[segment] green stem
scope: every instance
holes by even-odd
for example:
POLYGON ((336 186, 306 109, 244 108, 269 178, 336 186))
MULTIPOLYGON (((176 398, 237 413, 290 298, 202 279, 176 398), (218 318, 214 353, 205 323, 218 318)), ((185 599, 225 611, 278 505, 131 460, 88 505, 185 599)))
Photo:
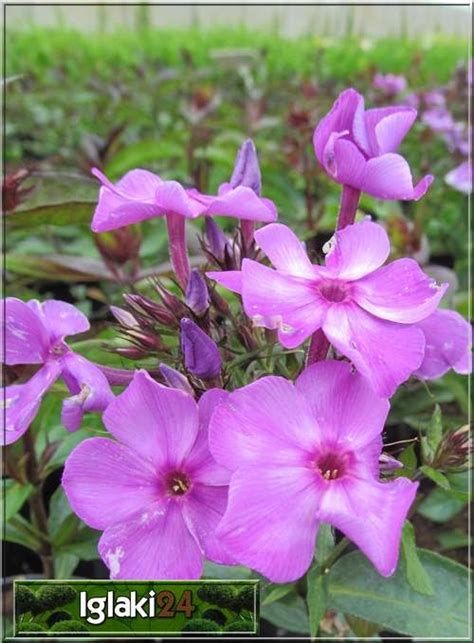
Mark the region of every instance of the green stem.
POLYGON ((332 550, 325 560, 321 563, 320 568, 322 574, 326 573, 330 568, 339 556, 346 548, 350 542, 348 538, 344 537, 332 550))

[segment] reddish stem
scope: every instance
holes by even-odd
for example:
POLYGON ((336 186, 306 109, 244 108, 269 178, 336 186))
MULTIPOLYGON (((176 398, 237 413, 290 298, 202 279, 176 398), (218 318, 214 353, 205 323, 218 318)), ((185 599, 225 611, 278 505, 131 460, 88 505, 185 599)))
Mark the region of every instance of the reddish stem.
POLYGON ((322 330, 319 329, 312 335, 306 358, 306 366, 310 366, 312 364, 326 359, 328 351, 330 344, 322 330))
POLYGON ((248 251, 250 248, 254 239, 255 223, 253 220, 241 220, 240 224, 242 235, 243 242, 244 246, 244 255, 247 256, 248 251))
POLYGON ((344 185, 342 190, 336 230, 341 230, 347 226, 354 223, 355 217, 361 194, 360 190, 344 185))
POLYGON ((178 281, 182 288, 186 291, 190 270, 190 266, 186 242, 186 235, 185 218, 177 214, 171 213, 166 215, 167 226, 168 230, 169 249, 169 253, 172 266, 178 281))

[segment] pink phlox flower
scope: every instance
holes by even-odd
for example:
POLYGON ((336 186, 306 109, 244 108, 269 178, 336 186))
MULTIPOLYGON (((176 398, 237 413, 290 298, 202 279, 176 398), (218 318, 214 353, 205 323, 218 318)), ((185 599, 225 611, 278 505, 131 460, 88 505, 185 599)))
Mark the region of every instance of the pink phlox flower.
POLYGON ((288 349, 299 346, 320 328, 337 351, 346 356, 369 381, 378 394, 387 397, 420 366, 424 353, 424 335, 414 324, 424 319, 434 312, 449 284, 440 286, 423 272, 413 259, 400 259, 383 266, 390 253, 390 241, 382 226, 367 220, 339 230, 327 245, 325 266, 312 265, 301 242, 289 228, 281 224, 269 224, 255 233, 257 243, 273 264, 275 270, 250 259, 243 260, 242 271, 211 272, 207 275, 229 289, 241 294, 245 311, 256 325, 278 329, 278 340, 288 349))
POLYGON ((258 571, 273 582, 284 583, 295 581, 307 571, 313 559, 317 531, 321 523, 328 523, 340 530, 359 547, 382 575, 389 576, 396 570, 402 526, 419 484, 402 477, 386 482, 379 480, 379 459, 382 448, 381 434, 389 408, 388 401, 377 397, 360 374, 352 372, 348 362, 325 361, 312 365, 301 374, 295 385, 281 377, 265 377, 232 393, 216 409, 211 419, 209 435, 210 449, 217 461, 231 471, 228 507, 218 528, 218 535, 223 544, 240 563, 258 571))
POLYGON ((98 367, 73 351, 64 340, 67 336, 87 331, 90 326, 86 317, 72 305, 61 301, 51 300, 41 303, 36 300, 24 302, 16 298, 7 298, 1 302, 2 326, 4 322, 5 354, 2 361, 8 365, 36 364, 42 366, 26 383, 7 386, 5 390, 5 429, 2 435, 2 443, 9 444, 16 441, 25 433, 38 411, 44 394, 59 377, 63 379, 73 396, 64 399, 61 417, 63 425, 70 431, 78 429, 85 412, 104 410, 113 398, 113 394, 105 377, 98 367))
POLYGON ((214 533, 227 504, 229 472, 215 462, 208 448, 208 423, 215 406, 226 398, 227 393, 219 389, 208 390, 196 404, 192 396, 180 390, 165 387, 155 381, 144 371, 138 371, 127 389, 113 400, 103 415, 104 424, 115 440, 104 438, 91 438, 84 441, 72 451, 66 462, 62 482, 69 502, 75 513, 90 527, 103 531, 98 547, 100 555, 110 571, 111 578, 148 580, 169 579, 192 579, 201 577, 204 557, 226 565, 234 562, 214 533))
POLYGON ((407 86, 407 82, 404 76, 390 73, 384 74, 377 73, 374 77, 373 82, 373 87, 382 91, 387 97, 392 97, 406 90, 407 86))
POLYGON ((320 122, 315 130, 313 140, 316 156, 328 175, 340 184, 346 185, 381 199, 419 200, 425 193, 434 178, 430 175, 426 176, 414 187, 409 165, 405 159, 395 152, 416 119, 417 110, 406 106, 393 106, 365 110, 363 97, 353 89, 348 89, 341 93, 330 111, 320 122))
MULTIPOLYGON (((156 217, 178 215, 188 219, 194 219, 201 216, 211 216, 218 215, 263 222, 271 222, 277 220, 277 211, 273 202, 259 195, 260 183, 253 181, 255 173, 255 164, 248 154, 242 154, 230 182, 224 183, 219 187, 217 195, 205 195, 194 189, 186 189, 177 181, 161 179, 158 175, 143 169, 130 170, 114 185, 96 167, 91 171, 102 183, 99 194, 99 200, 91 225, 93 232, 103 232, 156 217), (241 171, 244 161, 251 165, 245 172, 241 171)), ((247 141, 243 147, 244 152, 248 149, 254 150, 252 141, 247 141)))
POLYGON ((446 183, 455 189, 465 194, 469 194, 472 192, 473 178, 473 173, 472 164, 467 160, 446 174, 445 179, 446 183))
POLYGON ((471 324, 455 311, 439 309, 416 325, 422 331, 425 337, 425 349, 423 361, 413 375, 423 379, 436 379, 444 375, 448 370, 452 369, 461 374, 468 374, 472 372, 472 329, 471 324))

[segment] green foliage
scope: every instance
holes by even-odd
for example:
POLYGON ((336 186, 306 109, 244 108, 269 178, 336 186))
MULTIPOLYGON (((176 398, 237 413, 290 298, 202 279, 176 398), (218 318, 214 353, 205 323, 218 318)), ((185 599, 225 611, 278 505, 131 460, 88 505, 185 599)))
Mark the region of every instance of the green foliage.
POLYGON ((193 618, 186 623, 182 630, 184 632, 217 632, 221 631, 220 626, 213 620, 208 619, 204 618, 193 618))
POLYGON ((429 578, 434 591, 433 595, 427 595, 414 590, 407 581, 406 564, 402 561, 394 575, 389 578, 382 578, 365 557, 359 551, 344 556, 337 561, 328 575, 329 608, 346 612, 372 622, 378 623, 387 629, 414 637, 429 638, 447 638, 466 637, 468 633, 468 616, 469 612, 468 595, 468 569, 447 558, 426 550, 418 550, 419 559, 429 578))
POLYGON ((76 633, 85 632, 89 631, 87 627, 81 622, 76 620, 65 620, 54 623, 50 629, 51 632, 60 632, 66 634, 70 633, 71 637, 76 633))
POLYGON ((415 537, 415 533, 413 525, 408 521, 406 521, 403 529, 401 546, 405 561, 407 581, 414 590, 422 594, 430 596, 434 595, 434 590, 430 578, 420 560, 416 546, 415 537))
POLYGON ((15 597, 15 613, 18 615, 24 614, 24 613, 36 611, 38 605, 38 601, 36 596, 33 591, 26 586, 20 584, 16 586, 15 597))
POLYGON ((47 623, 50 627, 56 623, 63 621, 71 620, 71 614, 64 610, 59 610, 51 613, 46 620, 47 623))
POLYGON ((37 600, 33 612, 37 614, 65 605, 70 602, 76 597, 77 593, 75 589, 67 585, 56 584, 41 587, 37 592, 36 597, 37 600))
POLYGON ((223 612, 217 609, 207 609, 202 613, 202 618, 211 620, 217 623, 218 625, 222 626, 227 622, 227 618, 223 612))
POLYGON ((255 625, 252 620, 246 619, 238 619, 233 621, 232 621, 225 626, 224 629, 225 632, 255 632, 255 625))
POLYGON ((27 621, 29 622, 22 623, 18 632, 21 636, 26 635, 26 633, 34 632, 39 633, 46 633, 47 631, 43 625, 34 621, 27 621))

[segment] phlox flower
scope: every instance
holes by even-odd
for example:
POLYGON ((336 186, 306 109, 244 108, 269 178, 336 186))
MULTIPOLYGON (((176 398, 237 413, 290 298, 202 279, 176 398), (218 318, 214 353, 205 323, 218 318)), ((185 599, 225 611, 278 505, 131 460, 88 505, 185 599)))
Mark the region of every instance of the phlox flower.
POLYGON ((72 395, 63 401, 61 420, 65 427, 72 431, 79 428, 84 413, 90 411, 103 411, 114 397, 106 378, 99 368, 73 351, 64 340, 67 336, 85 332, 90 328, 87 318, 72 305, 61 301, 49 300, 41 303, 36 300, 25 302, 15 298, 7 298, 1 302, 2 327, 4 323, 5 354, 2 361, 9 366, 33 364, 42 366, 25 384, 14 384, 5 388, 5 429, 2 434, 2 444, 9 444, 19 439, 25 432, 38 412, 43 396, 51 385, 61 376, 72 395))
POLYGON ((388 96, 394 96, 401 92, 405 91, 407 87, 407 82, 404 76, 390 73, 384 74, 377 73, 374 77, 373 82, 373 87, 382 91, 388 96))
POLYGON ((254 150, 253 143, 246 141, 237 159, 236 166, 230 182, 221 185, 216 196, 202 194, 195 189, 187 189, 175 180, 164 180, 154 173, 141 169, 130 170, 114 185, 96 168, 91 171, 102 183, 98 203, 91 226, 94 232, 103 232, 155 217, 177 215, 186 219, 194 219, 198 217, 220 215, 255 221, 268 222, 276 221, 277 215, 276 208, 272 201, 260 196, 260 177, 257 160, 250 157, 248 149, 254 150))
POLYGON ((429 316, 436 308, 448 285, 437 286, 412 259, 399 259, 382 267, 390 252, 390 243, 385 230, 378 224, 366 220, 337 231, 330 242, 324 266, 312 265, 300 241, 289 228, 281 224, 270 224, 256 232, 255 237, 258 244, 274 265, 274 269, 244 258, 241 271, 211 272, 207 276, 242 295, 245 312, 259 326, 278 329, 278 340, 287 348, 296 348, 320 328, 335 348, 353 362, 378 394, 387 397, 420 366, 424 353, 424 335, 414 324, 429 316))
POLYGON ((446 174, 445 179, 446 183, 455 189, 465 194, 469 194, 472 192, 473 176, 472 164, 467 160, 446 174))
POLYGON ((453 369, 460 374, 469 374, 472 370, 472 327, 457 311, 440 309, 416 325, 422 331, 425 337, 425 351, 423 361, 414 374, 421 379, 436 379, 445 374, 448 370, 453 369))
POLYGON ((216 409, 210 422, 209 441, 211 452, 219 463, 231 471, 228 507, 218 528, 218 536, 228 550, 239 562, 256 570, 275 583, 293 582, 305 573, 312 561, 319 523, 328 523, 340 530, 359 547, 382 575, 389 576, 396 570, 402 526, 419 484, 402 477, 386 482, 379 481, 379 458, 382 447, 381 433, 389 408, 388 401, 377 397, 360 374, 353 373, 347 362, 325 361, 311 366, 301 374, 295 385, 281 377, 269 376, 233 392, 216 409))
POLYGON ((425 194, 434 177, 426 176, 414 187, 409 165, 403 157, 395 153, 403 139, 415 121, 417 114, 415 109, 404 106, 394 106, 364 110, 364 97, 353 89, 348 89, 341 93, 330 111, 320 122, 315 130, 313 140, 316 156, 328 175, 337 182, 381 199, 418 200, 425 194))
POLYGON ((204 557, 220 563, 234 563, 215 535, 215 529, 224 512, 227 500, 229 472, 214 461, 208 449, 208 422, 215 405, 225 398, 226 392, 216 389, 206 392, 197 404, 191 395, 177 389, 168 388, 157 383, 144 371, 138 371, 125 391, 114 399, 103 415, 104 424, 115 440, 104 438, 91 438, 84 441, 73 450, 66 462, 62 483, 72 509, 90 527, 103 531, 98 547, 100 555, 110 570, 110 578, 133 579, 191 579, 201 577, 204 557))

